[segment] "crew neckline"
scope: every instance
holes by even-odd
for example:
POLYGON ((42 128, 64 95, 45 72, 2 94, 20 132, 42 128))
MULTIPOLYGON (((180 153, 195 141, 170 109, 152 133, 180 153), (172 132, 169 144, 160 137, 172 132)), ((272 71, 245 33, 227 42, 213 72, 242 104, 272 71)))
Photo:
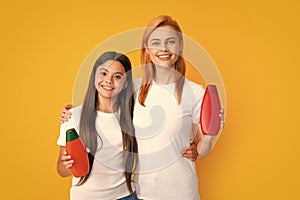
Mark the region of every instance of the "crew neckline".
POLYGON ((175 82, 171 83, 157 83, 157 82, 153 80, 153 82, 152 83, 156 85, 163 86, 171 86, 175 84, 175 82))
POLYGON ((119 110, 115 112, 109 113, 97 110, 97 114, 104 115, 108 115, 106 116, 113 115, 118 115, 119 114, 119 110))

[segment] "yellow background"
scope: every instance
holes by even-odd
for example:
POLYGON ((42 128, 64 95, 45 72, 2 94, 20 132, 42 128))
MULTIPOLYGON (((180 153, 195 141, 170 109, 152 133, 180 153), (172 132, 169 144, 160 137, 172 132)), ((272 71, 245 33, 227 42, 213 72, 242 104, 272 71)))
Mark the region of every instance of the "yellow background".
POLYGON ((76 75, 82 62, 94 47, 109 37, 123 31, 146 26, 149 20, 161 14, 168 14, 178 20, 185 34, 193 38, 205 48, 218 66, 224 82, 227 94, 227 114, 225 129, 211 154, 202 160, 197 160, 199 180, 199 189, 203 200, 299 199, 299 119, 299 34, 299 4, 296 0, 276 1, 264 0, 241 1, 237 0, 185 1, 102 1, 97 0, 77 1, 72 0, 60 1, 0 1, 0 34, 1 42, 0 46, 1 60, 0 74, 1 104, 1 163, 0 170, 1 176, 0 199, 51 199, 62 200, 68 198, 70 179, 60 178, 56 172, 56 162, 58 150, 56 143, 59 128, 58 119, 59 113, 63 105, 72 101, 72 91, 76 75))

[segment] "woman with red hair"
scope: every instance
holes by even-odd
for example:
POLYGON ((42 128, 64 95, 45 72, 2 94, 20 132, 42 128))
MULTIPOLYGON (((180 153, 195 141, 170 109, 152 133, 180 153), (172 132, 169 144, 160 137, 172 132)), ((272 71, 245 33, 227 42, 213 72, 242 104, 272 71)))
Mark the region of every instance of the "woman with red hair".
MULTIPOLYGON (((193 132, 195 136, 198 130, 201 103, 205 91, 203 87, 185 78, 186 65, 183 56, 183 38, 181 29, 177 22, 169 16, 159 16, 149 23, 143 35, 141 51, 141 62, 143 69, 143 78, 135 81, 135 86, 137 93, 137 99, 134 109, 134 124, 136 131, 136 135, 139 146, 139 158, 137 180, 137 193, 139 198, 144 199, 182 199, 197 200, 201 198, 198 191, 198 181, 195 164, 192 160, 187 159, 180 154, 183 150, 190 146, 190 133, 193 132)), ((184 154, 195 158, 194 152, 189 148, 190 154, 184 154)), ((207 149, 207 152, 198 152, 205 155, 211 149, 207 149)), ((200 134, 194 139, 198 143, 200 134)))

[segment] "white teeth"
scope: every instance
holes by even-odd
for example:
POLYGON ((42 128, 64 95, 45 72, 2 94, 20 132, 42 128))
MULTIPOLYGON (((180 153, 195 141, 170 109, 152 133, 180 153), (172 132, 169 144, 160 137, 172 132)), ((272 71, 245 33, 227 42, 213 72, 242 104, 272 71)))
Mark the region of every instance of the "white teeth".
POLYGON ((171 56, 169 55, 160 55, 157 57, 162 58, 169 58, 171 56))
POLYGON ((113 88, 105 86, 101 86, 105 89, 108 90, 112 90, 113 88))

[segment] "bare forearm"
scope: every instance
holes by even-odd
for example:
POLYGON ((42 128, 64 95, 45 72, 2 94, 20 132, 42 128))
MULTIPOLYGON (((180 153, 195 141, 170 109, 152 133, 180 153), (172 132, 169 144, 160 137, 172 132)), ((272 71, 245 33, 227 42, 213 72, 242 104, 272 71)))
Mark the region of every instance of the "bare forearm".
POLYGON ((193 143, 197 145, 197 151, 198 157, 203 158, 211 151, 214 138, 215 138, 215 136, 207 135, 203 135, 200 128, 199 124, 194 124, 192 129, 193 133, 195 136, 193 139, 193 143))
POLYGON ((215 136, 208 135, 205 135, 201 138, 203 139, 197 144, 197 149, 198 155, 200 158, 204 158, 211 150, 212 148, 213 138, 214 140, 215 136))
POLYGON ((59 162, 58 160, 57 166, 57 170, 58 174, 62 177, 68 177, 72 175, 72 173, 70 169, 66 168, 65 164, 64 166, 63 163, 65 161, 61 160, 59 162))

